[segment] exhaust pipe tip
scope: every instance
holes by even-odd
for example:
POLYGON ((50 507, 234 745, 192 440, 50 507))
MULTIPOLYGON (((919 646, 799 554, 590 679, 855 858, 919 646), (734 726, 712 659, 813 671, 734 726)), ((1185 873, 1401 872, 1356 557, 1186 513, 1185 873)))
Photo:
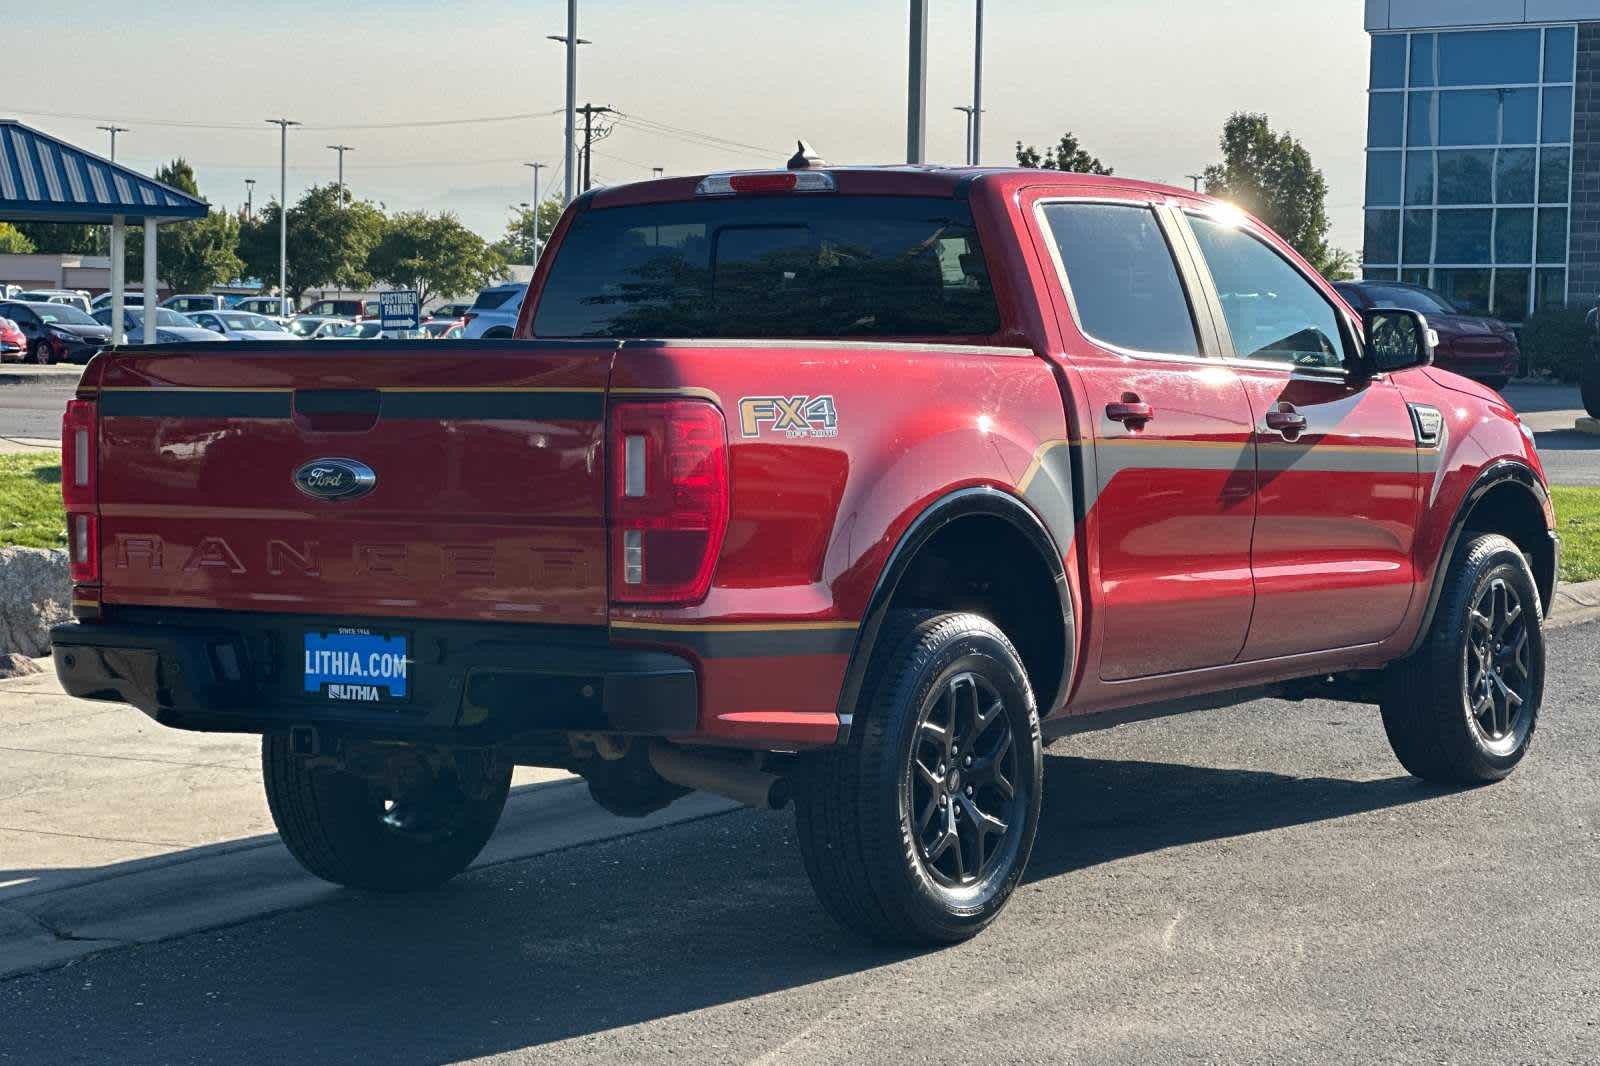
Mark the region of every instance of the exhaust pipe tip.
POLYGON ((783 810, 793 797, 793 787, 789 779, 758 769, 751 765, 732 762, 727 759, 684 750, 658 741, 650 747, 650 762, 657 774, 670 783, 695 790, 709 792, 758 809, 783 810))

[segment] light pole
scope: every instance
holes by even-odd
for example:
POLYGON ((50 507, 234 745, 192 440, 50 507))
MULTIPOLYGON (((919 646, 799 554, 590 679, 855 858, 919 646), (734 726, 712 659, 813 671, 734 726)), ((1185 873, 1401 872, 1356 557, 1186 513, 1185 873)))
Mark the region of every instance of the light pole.
POLYGON ((1190 174, 1185 176, 1191 180, 1193 186, 1193 190, 1198 193, 1200 189, 1200 183, 1203 179, 1204 175, 1198 174, 1190 174))
POLYGON ((302 124, 296 121, 283 118, 264 120, 280 126, 280 255, 279 290, 280 310, 286 295, 287 231, 287 197, 286 193, 287 147, 287 128, 302 124))
POLYGON ((976 0, 976 14, 974 48, 974 80, 972 126, 970 141, 971 166, 981 165, 982 74, 983 60, 983 22, 984 0, 976 0))
POLYGON ((343 161, 345 152, 355 149, 350 146, 342 144, 325 146, 338 153, 338 171, 339 205, 342 209, 345 204, 345 184, 343 175, 344 165, 343 161))
POLYGON ((549 35, 548 39, 564 44, 566 53, 565 149, 563 159, 564 187, 564 203, 570 203, 573 198, 575 183, 575 149, 577 98, 577 49, 579 45, 592 43, 577 36, 577 0, 567 0, 567 31, 565 35, 549 35))
POLYGON ((927 64, 928 40, 928 0, 910 0, 910 26, 908 76, 907 163, 920 164, 925 162, 927 64))
POLYGON ((110 136, 110 149, 109 160, 114 163, 116 159, 116 141, 118 132, 130 132, 129 128, 119 126, 113 124, 98 126, 97 129, 108 132, 110 136))
POLYGON ((652 171, 653 177, 658 178, 662 177, 664 174, 664 167, 658 166, 653 166, 652 171))
POLYGON ((532 256, 534 265, 538 262, 540 251, 539 220, 539 209, 541 201, 540 178, 541 170, 547 165, 541 162, 526 162, 524 166, 533 169, 533 198, 532 202, 533 220, 533 241, 532 256))
POLYGON ((253 189, 257 179, 251 178, 246 178, 245 183, 247 187, 247 202, 246 219, 253 219, 253 189))
POLYGON ((972 165, 974 161, 973 156, 973 121, 976 108, 972 106, 964 106, 958 105, 952 109, 965 113, 966 117, 966 137, 964 162, 968 165, 972 165))

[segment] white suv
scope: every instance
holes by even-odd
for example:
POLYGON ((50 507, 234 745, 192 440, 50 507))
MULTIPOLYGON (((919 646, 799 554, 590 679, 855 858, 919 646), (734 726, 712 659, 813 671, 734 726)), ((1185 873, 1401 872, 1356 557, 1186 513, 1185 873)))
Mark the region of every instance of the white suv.
POLYGON ((508 339, 512 337, 523 300, 528 288, 528 284, 513 282, 490 287, 481 291, 471 309, 465 316, 463 339, 508 339))

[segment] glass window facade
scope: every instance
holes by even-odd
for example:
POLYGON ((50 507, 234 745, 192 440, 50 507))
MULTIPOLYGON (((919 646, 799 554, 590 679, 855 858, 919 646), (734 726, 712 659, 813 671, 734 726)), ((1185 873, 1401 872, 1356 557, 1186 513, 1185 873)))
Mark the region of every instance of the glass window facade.
POLYGON ((1536 309, 1565 304, 1570 213, 1576 28, 1561 25, 1529 28, 1374 34, 1370 79, 1364 273, 1373 278, 1398 278, 1432 286, 1467 310, 1519 322, 1536 309))

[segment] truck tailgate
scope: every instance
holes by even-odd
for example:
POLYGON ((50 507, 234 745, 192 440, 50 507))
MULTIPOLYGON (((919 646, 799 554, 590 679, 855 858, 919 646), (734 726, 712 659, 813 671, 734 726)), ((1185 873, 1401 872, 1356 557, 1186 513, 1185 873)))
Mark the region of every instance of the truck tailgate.
POLYGON ((86 375, 83 396, 99 384, 102 593, 103 602, 321 614, 604 624, 606 618, 604 408, 614 343, 493 341, 489 342, 318 342, 296 347, 242 343, 161 351, 137 349, 102 355, 86 375))

